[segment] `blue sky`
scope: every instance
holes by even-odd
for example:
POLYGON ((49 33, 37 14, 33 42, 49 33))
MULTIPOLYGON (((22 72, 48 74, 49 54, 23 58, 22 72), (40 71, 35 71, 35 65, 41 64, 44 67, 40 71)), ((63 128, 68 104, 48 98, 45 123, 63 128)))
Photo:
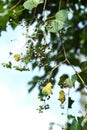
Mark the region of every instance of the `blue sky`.
MULTIPOLYGON (((20 130, 18 129, 25 130, 33 129, 44 130, 48 130, 49 126, 49 122, 52 121, 58 120, 56 116, 55 118, 55 115, 50 113, 51 112, 46 112, 43 114, 39 114, 36 110, 36 109, 40 103, 37 97, 38 90, 36 89, 30 94, 28 94, 28 89, 27 82, 31 79, 34 74, 36 70, 33 72, 19 72, 17 71, 4 68, 0 65, 0 74, 1 72, 0 79, 0 125, 1 123, 0 128, 2 130, 10 129, 8 130, 20 130), (43 122, 44 119, 44 124, 43 122)), ((0 60, 0 64, 3 62, 8 62, 9 60, 9 52, 12 51, 15 55, 15 53, 19 53, 22 47, 23 47, 26 40, 23 36, 22 33, 23 31, 24 30, 19 27, 14 31, 9 27, 7 28, 7 32, 2 32, 2 34, 0 38, 0 56, 1 54, 0 60), (13 42, 11 41, 12 39, 13 41, 13 42)))
MULTIPOLYGON (((19 72, 17 71, 4 68, 0 65, 0 109, 0 129, 3 130, 9 129, 10 130, 28 130, 30 129, 35 130, 33 129, 42 130, 48 130, 49 126, 49 122, 52 122, 50 121, 57 123, 64 124, 66 117, 66 110, 65 112, 65 116, 61 116, 61 113, 65 110, 61 110, 60 107, 60 103, 58 100, 58 93, 59 89, 57 83, 54 89, 53 92, 54 93, 49 102, 51 109, 47 111, 42 114, 39 114, 36 110, 36 109, 40 104, 40 103, 37 97, 37 95, 38 91, 36 87, 31 94, 28 94, 28 87, 27 83, 37 71, 36 69, 34 72, 28 71, 30 72, 19 72)), ((21 48, 23 47, 26 41, 26 38, 21 34, 26 30, 20 27, 17 27, 15 31, 13 31, 8 25, 7 32, 2 32, 2 34, 0 38, 0 63, 9 61, 9 53, 10 51, 14 53, 20 53, 21 48), (13 41, 13 42, 11 41, 12 39, 13 41)), ((67 72, 67 70, 66 66, 60 68, 60 72, 59 76, 63 73, 65 72, 63 71, 67 72)), ((53 130, 61 130, 60 127, 56 126, 55 126, 53 130)), ((73 110, 74 114, 79 111, 79 108, 77 106, 77 110, 73 110)), ((73 97, 75 98, 81 96, 78 94, 73 97)), ((72 68, 70 68, 69 72, 73 72, 72 68)), ((75 91, 73 90, 72 90, 73 92, 75 91)), ((76 103, 77 104, 78 100, 76 103)))

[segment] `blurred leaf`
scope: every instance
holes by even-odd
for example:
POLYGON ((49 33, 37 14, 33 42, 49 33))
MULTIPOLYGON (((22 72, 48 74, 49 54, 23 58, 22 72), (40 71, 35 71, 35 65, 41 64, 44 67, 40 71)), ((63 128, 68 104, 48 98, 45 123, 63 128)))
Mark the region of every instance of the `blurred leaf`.
POLYGON ((65 93, 62 89, 59 93, 59 96, 58 101, 59 99, 62 105, 65 101, 65 93))
POLYGON ((65 75, 61 76, 59 81, 58 86, 59 84, 61 88, 72 88, 77 80, 77 76, 75 74, 70 77, 72 78, 68 78, 68 75, 65 75))
POLYGON ((14 56, 14 60, 18 62, 18 60, 19 62, 21 58, 20 54, 15 54, 14 56))
POLYGON ((74 119, 76 117, 70 114, 69 116, 68 114, 68 119, 74 119))
POLYGON ((26 1, 25 1, 23 5, 25 9, 31 10, 36 7, 38 6, 36 5, 43 3, 45 1, 43 0, 28 0, 26 1))
POLYGON ((55 16, 55 19, 50 21, 47 26, 48 27, 46 27, 48 31, 55 33, 56 33, 60 30, 65 27, 70 26, 70 24, 68 18, 69 11, 65 10, 61 10, 57 12, 55 16))
POLYGON ((58 24, 58 20, 53 20, 50 22, 49 23, 46 28, 48 28, 46 29, 50 32, 57 33, 61 28, 62 30, 62 26, 64 25, 60 24, 58 27, 59 22, 58 24))
MULTIPOLYGON (((87 73, 83 72, 80 72, 79 74, 82 79, 83 80, 86 85, 87 83, 87 73)), ((81 79, 77 76, 77 81, 82 85, 83 85, 81 79)), ((83 87, 84 87, 85 86, 83 86, 83 87)))
POLYGON ((59 80, 58 85, 62 86, 60 87, 62 88, 64 81, 69 77, 67 76, 69 75, 65 74, 61 76, 59 80))
POLYGON ((3 67, 10 68, 11 70, 12 66, 12 63, 10 61, 7 63, 2 63, 3 67))
POLYGON ((82 127, 80 122, 79 124, 79 120, 78 122, 76 119, 74 119, 71 125, 70 130, 82 130, 82 127))
POLYGON ((65 23, 68 21, 68 17, 69 11, 67 10, 61 10, 57 12, 55 16, 56 19, 58 19, 58 21, 61 21, 65 23))
POLYGON ((18 66, 14 66, 15 70, 22 71, 29 71, 29 68, 27 68, 24 66, 22 67, 18 66))
POLYGON ((87 104, 85 104, 85 110, 87 110, 87 104))
POLYGON ((87 61, 83 61, 85 62, 81 62, 80 65, 81 70, 85 72, 86 74, 87 72, 87 61))
POLYGON ((71 98, 70 96, 68 99, 68 108, 72 108, 72 104, 74 103, 74 99, 73 101, 71 98))
POLYGON ((3 11, 5 12, 0 13, 0 17, 3 17, 8 14, 8 10, 3 11))
POLYGON ((74 87, 73 86, 73 83, 71 79, 69 78, 67 78, 64 83, 64 86, 70 88, 74 87))
POLYGON ((77 75, 75 74, 71 76, 71 80, 73 84, 74 85, 77 80, 77 75))

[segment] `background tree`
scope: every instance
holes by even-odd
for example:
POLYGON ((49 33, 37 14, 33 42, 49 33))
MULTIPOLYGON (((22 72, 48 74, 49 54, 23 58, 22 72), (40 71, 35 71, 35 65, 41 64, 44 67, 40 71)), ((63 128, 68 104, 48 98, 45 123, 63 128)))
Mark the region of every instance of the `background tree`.
MULTIPOLYGON (((43 75, 39 76, 38 74, 35 75, 32 80, 28 82, 29 86, 29 92, 30 92, 36 87, 38 87, 39 92, 38 94, 41 101, 45 102, 45 101, 50 99, 50 94, 52 94, 52 89, 51 87, 55 86, 55 82, 56 84, 57 82, 61 89, 59 95, 59 99, 62 105, 65 101, 66 100, 65 89, 68 89, 68 109, 71 109, 71 107, 74 101, 69 97, 69 93, 70 89, 74 88, 81 93, 81 95, 85 94, 85 96, 87 95, 86 88, 87 90, 86 84, 87 86, 87 50, 87 0, 47 0, 12 0, 1 0, 0 7, 0 33, 2 33, 2 31, 6 31, 8 24, 14 29, 19 25, 25 25, 24 28, 26 28, 26 32, 25 36, 27 40, 24 47, 26 51, 25 53, 21 51, 21 54, 17 54, 13 55, 10 51, 10 55, 14 57, 14 60, 18 62, 18 65, 19 66, 15 66, 10 60, 9 63, 3 63, 3 66, 9 68, 15 68, 16 70, 23 71, 28 71, 31 69, 27 66, 30 64, 32 65, 32 70, 33 70, 38 67, 40 71, 44 70, 44 71, 43 75), (57 74, 58 76, 60 66, 62 65, 65 64, 72 67, 75 73, 71 75, 71 77, 68 76, 68 70, 66 74, 61 75, 60 79, 56 79, 57 74), (29 33, 29 30, 32 25, 32 31, 33 32, 29 33), (76 71, 76 67, 80 68, 80 72, 76 71), (78 83, 78 89, 75 85, 76 80, 78 83), (83 57, 85 58, 84 62, 81 61, 83 61, 83 57), (68 14, 70 14, 69 18, 68 14), (21 63, 20 67, 19 63, 21 63), (85 90, 84 92, 83 94, 83 90, 85 90)), ((78 117, 76 120, 72 113, 72 116, 68 115, 67 115, 69 119, 67 123, 67 129, 73 130, 78 130, 87 129, 87 123, 83 123, 86 117, 86 114, 81 117, 78 117), (69 122, 72 117, 73 120, 71 125, 69 122), (80 124, 82 123, 83 125, 80 124)), ((41 112, 45 109, 46 109, 50 108, 49 107, 50 106, 47 104, 40 106, 38 110, 41 112)), ((85 101, 84 103, 84 110, 86 110, 87 109, 87 105, 85 101)))

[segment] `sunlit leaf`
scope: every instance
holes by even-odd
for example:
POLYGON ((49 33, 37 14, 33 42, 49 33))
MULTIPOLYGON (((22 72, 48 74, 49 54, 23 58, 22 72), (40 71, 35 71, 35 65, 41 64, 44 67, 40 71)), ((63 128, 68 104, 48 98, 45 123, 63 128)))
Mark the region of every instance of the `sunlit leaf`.
POLYGON ((48 31, 55 33, 56 33, 64 27, 65 27, 64 21, 63 23, 61 20, 61 22, 55 19, 56 20, 52 20, 46 28, 48 29, 48 31))
POLYGON ((25 1, 23 5, 24 7, 25 8, 29 10, 31 10, 36 7, 38 6, 36 5, 43 3, 45 1, 43 0, 28 0, 26 1, 25 1))
POLYGON ((68 18, 69 11, 65 10, 61 10, 57 12, 55 16, 55 19, 50 21, 47 26, 48 27, 46 27, 48 31, 55 33, 56 33, 60 30, 65 27, 70 26, 70 24, 68 18))
POLYGON ((67 78, 64 83, 64 86, 70 88, 74 87, 73 86, 73 83, 71 79, 69 78, 67 78))
POLYGON ((14 57, 15 61, 20 61, 21 57, 20 54, 15 54, 14 57))
POLYGON ((52 87, 52 84, 49 82, 44 88, 43 86, 42 93, 44 95, 53 94, 51 87, 52 87))
POLYGON ((68 21, 68 17, 69 11, 67 10, 61 10, 57 12, 55 16, 56 19, 58 19, 58 21, 64 22, 64 23, 68 21))
POLYGON ((59 99, 62 105, 65 101, 65 93, 62 89, 59 93, 59 96, 58 101, 59 99))

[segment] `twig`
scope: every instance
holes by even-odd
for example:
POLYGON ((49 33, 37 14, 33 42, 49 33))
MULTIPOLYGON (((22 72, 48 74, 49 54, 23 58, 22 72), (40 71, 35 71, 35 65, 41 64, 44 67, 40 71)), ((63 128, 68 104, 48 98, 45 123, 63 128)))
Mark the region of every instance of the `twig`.
POLYGON ((80 80, 81 80, 82 84, 85 88, 87 88, 85 83, 81 76, 79 74, 73 66, 68 59, 66 55, 66 52, 64 47, 63 45, 64 54, 66 62, 71 66, 77 75, 80 80))
POLYGON ((47 0, 45 0, 43 9, 44 11, 46 6, 47 0))
POLYGON ((21 2, 23 0, 19 0, 15 5, 8 10, 9 12, 16 8, 21 2))
POLYGON ((58 9, 60 10, 62 2, 62 0, 59 1, 59 5, 58 9))

